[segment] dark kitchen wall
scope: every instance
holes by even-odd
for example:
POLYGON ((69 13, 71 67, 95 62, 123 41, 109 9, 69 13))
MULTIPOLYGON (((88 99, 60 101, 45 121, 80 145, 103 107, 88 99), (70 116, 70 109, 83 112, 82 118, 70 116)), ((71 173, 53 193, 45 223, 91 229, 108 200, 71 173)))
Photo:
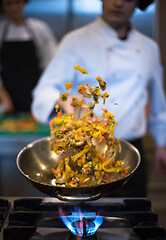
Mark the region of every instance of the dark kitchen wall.
MULTIPOLYGON (((90 22, 102 13, 102 5, 101 0, 30 0, 25 9, 26 16, 36 17, 45 21, 49 24, 56 38, 60 40, 63 35, 69 31, 84 25, 85 24, 90 22)), ((153 4, 143 12, 137 9, 134 14, 132 20, 133 23, 136 28, 150 37, 155 38, 155 14, 156 6, 157 5, 153 4)))
MULTIPOLYGON (((101 0, 29 0, 29 1, 25 8, 25 15, 28 16, 38 18, 47 22, 50 26, 56 38, 60 40, 64 34, 73 29, 77 28, 86 24, 90 22, 102 13, 102 4, 101 0)), ((156 38, 156 34, 155 27, 156 19, 155 15, 156 9, 156 4, 153 4, 147 8, 146 11, 141 11, 137 8, 132 18, 132 22, 135 27, 139 30, 152 38, 156 38)), ((0 16, 0 20, 5 17, 1 14, 0 16)))

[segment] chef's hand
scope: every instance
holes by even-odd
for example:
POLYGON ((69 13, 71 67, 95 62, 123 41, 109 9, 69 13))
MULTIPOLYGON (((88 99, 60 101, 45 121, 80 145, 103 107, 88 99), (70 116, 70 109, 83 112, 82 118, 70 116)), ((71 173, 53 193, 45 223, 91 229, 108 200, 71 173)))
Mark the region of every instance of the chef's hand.
POLYGON ((162 172, 160 173, 166 174, 166 147, 158 147, 155 152, 155 166, 156 170, 162 172))
POLYGON ((83 97, 77 94, 72 94, 74 95, 69 95, 67 101, 63 101, 59 99, 57 102, 57 103, 64 112, 68 114, 72 113, 75 114, 75 109, 72 105, 71 107, 71 103, 73 98, 77 98, 79 100, 83 99, 83 97))
POLYGON ((14 106, 12 100, 10 96, 3 86, 0 86, 0 104, 2 104, 4 109, 4 112, 7 113, 13 113, 15 109, 14 110, 14 106))

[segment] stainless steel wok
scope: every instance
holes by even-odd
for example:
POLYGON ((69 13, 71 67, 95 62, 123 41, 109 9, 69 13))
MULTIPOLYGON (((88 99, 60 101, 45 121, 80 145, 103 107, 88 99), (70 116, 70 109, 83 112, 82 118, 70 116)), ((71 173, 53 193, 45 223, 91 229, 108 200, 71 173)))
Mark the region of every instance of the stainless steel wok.
POLYGON ((35 141, 28 145, 20 151, 17 157, 17 166, 20 171, 30 183, 34 185, 37 189, 46 194, 53 197, 56 197, 61 200, 65 201, 88 201, 97 199, 108 194, 110 195, 111 191, 119 188, 128 181, 128 180, 138 167, 140 163, 140 155, 137 149, 132 145, 126 141, 120 139, 120 142, 122 149, 121 153, 118 153, 116 158, 123 161, 125 167, 130 166, 127 176, 119 180, 105 184, 95 186, 83 187, 67 187, 55 186, 53 173, 51 171, 51 167, 56 168, 59 163, 59 157, 52 151, 50 151, 50 143, 51 137, 46 137, 35 141))

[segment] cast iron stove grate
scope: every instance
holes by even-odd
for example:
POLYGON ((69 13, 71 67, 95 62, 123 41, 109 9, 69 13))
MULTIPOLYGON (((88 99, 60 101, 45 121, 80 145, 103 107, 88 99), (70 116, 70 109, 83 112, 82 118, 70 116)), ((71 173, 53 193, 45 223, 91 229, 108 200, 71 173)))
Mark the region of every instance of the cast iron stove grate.
MULTIPOLYGON (((48 202, 41 198, 19 198, 14 201, 13 206, 10 210, 10 213, 7 219, 7 224, 1 229, 1 233, 3 236, 2 240, 49 240, 53 239, 55 240, 86 239, 90 240, 125 239, 129 239, 134 240, 138 239, 155 240, 166 239, 165 229, 159 226, 157 214, 152 211, 151 207, 151 203, 148 199, 140 198, 117 199, 105 198, 95 201, 80 203, 76 203, 73 206, 73 202, 64 202, 58 201, 52 202, 48 202), (104 217, 102 226, 97 230, 96 234, 88 238, 75 238, 66 227, 61 219, 59 211, 60 207, 66 215, 70 215, 74 208, 79 208, 88 212, 96 212, 104 217), (114 221, 110 220, 112 217, 116 219, 114 221)), ((0 221, 3 222, 6 215, 0 217, 0 221)))
POLYGON ((5 222, 5 220, 9 211, 10 207, 10 202, 9 204, 8 200, 4 199, 0 199, 0 231, 1 231, 3 226, 5 222))

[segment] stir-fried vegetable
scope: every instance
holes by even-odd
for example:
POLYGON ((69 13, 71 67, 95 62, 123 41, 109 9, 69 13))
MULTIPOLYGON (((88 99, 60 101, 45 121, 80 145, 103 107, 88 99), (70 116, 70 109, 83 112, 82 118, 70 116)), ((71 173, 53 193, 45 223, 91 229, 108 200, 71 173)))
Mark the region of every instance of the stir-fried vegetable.
MULTIPOLYGON (((93 88, 87 84, 86 85, 80 84, 78 87, 78 92, 85 98, 91 98, 94 100, 86 104, 82 99, 73 98, 71 105, 80 109, 84 108, 86 111, 81 119, 76 119, 74 114, 62 114, 57 104, 55 107, 58 115, 50 122, 51 135, 55 137, 51 142, 51 150, 60 156, 61 160, 57 168, 52 168, 52 171, 56 179, 56 185, 75 187, 92 186, 111 182, 124 177, 127 173, 129 167, 124 167, 123 162, 119 160, 118 162, 115 157, 117 152, 121 150, 121 147, 118 140, 114 136, 114 128, 117 124, 114 119, 114 115, 103 108, 103 114, 101 119, 98 118, 94 112, 95 104, 99 103, 99 98, 103 98, 105 104, 105 99, 109 97, 108 92, 100 93, 106 89, 106 84, 102 78, 98 76, 96 79, 100 85, 93 88), (93 140, 98 140, 98 145, 102 146, 104 140, 107 147, 105 152, 98 151, 96 145, 94 145, 93 140)), ((62 101, 66 101, 70 93, 59 94, 62 101)), ((88 72, 86 70, 81 68, 76 64, 74 68, 84 74, 88 72)), ((67 90, 74 86, 70 83, 65 83, 66 90, 67 90)))
POLYGON ((79 65, 75 65, 74 68, 79 71, 83 74, 88 74, 88 73, 85 69, 80 67, 79 65))

